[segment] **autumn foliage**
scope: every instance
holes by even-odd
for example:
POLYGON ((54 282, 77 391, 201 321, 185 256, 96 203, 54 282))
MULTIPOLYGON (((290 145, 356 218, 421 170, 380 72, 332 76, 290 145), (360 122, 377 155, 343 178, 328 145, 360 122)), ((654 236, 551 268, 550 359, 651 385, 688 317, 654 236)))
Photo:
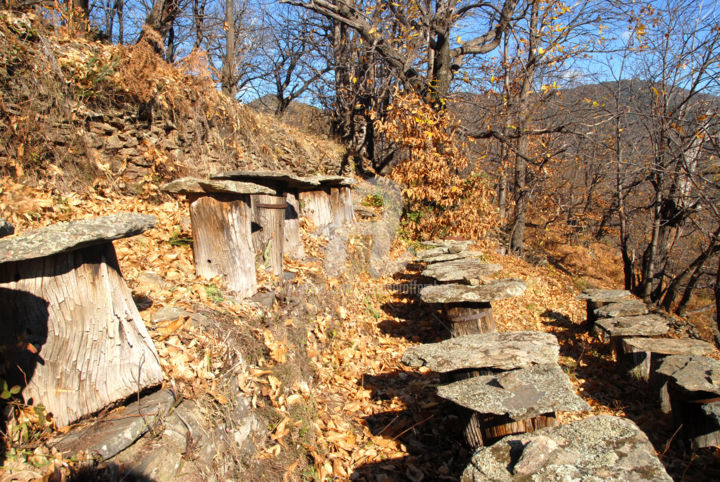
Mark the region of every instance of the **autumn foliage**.
POLYGON ((389 176, 403 186, 403 194, 406 202, 405 225, 409 235, 427 239, 437 237, 458 236, 481 240, 496 225, 496 211, 491 202, 492 189, 481 173, 475 172, 467 173, 469 161, 464 152, 464 142, 457 133, 458 125, 453 115, 446 110, 436 110, 415 93, 398 93, 384 120, 380 122, 380 131, 399 148, 400 160, 389 176))

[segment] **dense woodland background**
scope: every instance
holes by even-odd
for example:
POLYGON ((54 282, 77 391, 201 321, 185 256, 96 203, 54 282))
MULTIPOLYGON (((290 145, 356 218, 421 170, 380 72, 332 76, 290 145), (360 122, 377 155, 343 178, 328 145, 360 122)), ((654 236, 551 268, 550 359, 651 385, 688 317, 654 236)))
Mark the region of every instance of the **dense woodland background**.
MULTIPOLYGON (((146 121, 148 130, 161 110, 193 122, 195 150, 184 155, 218 157, 206 135, 214 121, 229 131, 216 143, 226 156, 243 156, 253 149, 228 142, 249 130, 242 125, 242 104, 270 111, 311 134, 332 136, 345 147, 340 164, 282 165, 297 170, 340 170, 388 176, 403 185, 407 204, 403 229, 409 237, 492 236, 510 252, 524 256, 542 250, 550 232, 578 244, 600 241, 620 251, 626 288, 671 311, 684 313, 695 293, 694 309, 720 307, 720 118, 720 18, 714 1, 608 1, 503 0, 483 2, 444 0, 400 0, 396 2, 341 0, 239 0, 74 1, 70 3, 2 0, 0 7, 33 14, 66 40, 68 50, 78 38, 127 47, 108 57, 83 58, 88 71, 72 88, 58 87, 57 98, 82 100, 92 107, 121 102, 138 106, 137 122, 146 121), (168 71, 148 61, 132 71, 128 59, 139 57, 144 44, 187 77, 183 88, 171 93, 169 80, 144 83, 150 65, 158 78, 168 71), (96 96, 99 84, 116 81, 116 91, 96 96)), ((40 105, 27 91, 15 111, 3 100, 1 170, 18 176, 20 170, 66 169, 63 159, 43 145, 23 118, 21 106, 42 113, 60 109, 58 102, 40 105)), ((13 52, 4 51, 2 79, 5 92, 17 92, 18 77, 32 66, 13 63, 13 52)), ((19 26, 27 39, 34 33, 19 26)), ((273 151, 272 145, 252 152, 273 151)), ((42 36, 35 37, 42 52, 42 36)))

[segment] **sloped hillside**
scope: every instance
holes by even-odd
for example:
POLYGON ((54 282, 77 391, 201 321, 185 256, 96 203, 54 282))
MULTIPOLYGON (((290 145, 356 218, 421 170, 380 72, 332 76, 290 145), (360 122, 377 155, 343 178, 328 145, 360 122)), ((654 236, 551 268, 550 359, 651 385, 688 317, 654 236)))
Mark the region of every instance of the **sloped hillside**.
POLYGON ((210 77, 206 59, 199 53, 176 65, 168 65, 144 42, 130 46, 111 46, 51 31, 32 13, 1 12, 0 18, 0 172, 22 178, 53 178, 66 188, 92 184, 108 184, 131 191, 139 189, 140 180, 152 181, 184 174, 202 174, 230 168, 258 168, 289 169, 303 174, 339 173, 343 149, 333 142, 315 137, 280 122, 270 114, 259 113, 219 93, 210 77))

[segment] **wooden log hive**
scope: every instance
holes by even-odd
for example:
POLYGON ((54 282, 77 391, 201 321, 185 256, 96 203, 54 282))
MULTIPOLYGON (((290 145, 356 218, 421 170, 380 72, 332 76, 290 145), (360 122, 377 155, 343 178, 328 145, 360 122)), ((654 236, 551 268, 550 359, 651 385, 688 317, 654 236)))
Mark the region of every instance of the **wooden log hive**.
POLYGON ((0 304, 4 312, 0 330, 3 376, 9 383, 22 385, 22 395, 26 402, 42 403, 60 428, 109 405, 160 383, 164 379, 157 353, 121 273, 112 240, 139 234, 154 225, 155 217, 128 213, 119 215, 57 224, 16 237, 0 240, 0 304))
POLYGON ((617 361, 621 360, 622 356, 621 342, 623 338, 632 337, 651 337, 665 335, 669 329, 668 321, 656 314, 647 314, 649 315, 632 316, 600 319, 596 320, 594 331, 603 342, 609 343, 614 356, 617 361))
POLYGON ((712 344, 703 341, 686 338, 681 339, 661 338, 649 338, 640 337, 636 338, 626 338, 622 339, 623 362, 632 377, 650 384, 664 357, 671 355, 707 355, 713 352, 715 348, 712 344))
POLYGON ((285 212, 284 229, 284 252, 292 258, 297 259, 302 259, 305 255, 304 247, 300 229, 300 204, 296 193, 287 193, 286 196, 287 207, 285 212))
POLYGON ((207 280, 220 276, 228 288, 240 297, 249 297, 257 291, 257 280, 254 250, 251 231, 251 195, 262 194, 274 195, 275 191, 263 186, 242 182, 218 180, 204 180, 192 178, 183 178, 164 185, 161 189, 170 193, 187 195, 190 203, 190 214, 193 237, 193 255, 197 274, 207 280))
POLYGON ((279 276, 283 273, 284 233, 284 221, 288 205, 285 201, 285 196, 278 196, 262 194, 252 195, 253 220, 262 228, 253 234, 255 252, 261 252, 265 263, 271 267, 274 274, 279 276))

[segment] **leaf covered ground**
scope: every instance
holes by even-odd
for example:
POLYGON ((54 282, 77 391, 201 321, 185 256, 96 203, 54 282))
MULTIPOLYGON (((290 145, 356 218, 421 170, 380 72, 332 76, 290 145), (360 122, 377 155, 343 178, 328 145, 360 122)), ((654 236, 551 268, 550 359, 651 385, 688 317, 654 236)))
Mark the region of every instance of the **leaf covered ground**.
MULTIPOLYGON (((220 280, 204 280, 194 275, 186 202, 160 195, 151 184, 141 196, 131 197, 100 188, 84 193, 57 193, 50 184, 28 187, 6 177, 0 180, 0 211, 20 232, 56 222, 130 211, 156 215, 158 226, 139 236, 115 242, 119 263, 149 329, 165 370, 167 384, 187 397, 201 400, 209 418, 223 413, 223 407, 230 402, 225 380, 230 373, 267 424, 265 433, 256 437, 257 453, 249 459, 237 458, 237 471, 250 471, 257 480, 347 480, 456 480, 472 454, 462 443, 463 415, 434 394, 439 378, 426 370, 404 367, 399 360, 408 345, 442 340, 447 336, 440 313, 423 305, 405 288, 418 280, 420 265, 414 264, 392 277, 374 279, 356 269, 341 278, 325 278, 321 267, 323 240, 305 236, 309 262, 286 262, 295 279, 284 283, 259 270, 261 289, 274 289, 282 295, 272 308, 235 300, 224 291, 220 280), (235 326, 234 331, 206 329, 183 317, 154 324, 151 317, 161 306, 174 306, 209 316, 218 325, 235 326), (147 282, 148 272, 156 273, 161 282, 147 282)), ((672 444, 674 428, 668 418, 661 416, 654 395, 638 388, 618 370, 607 348, 582 329, 586 307, 574 298, 590 279, 595 286, 610 285, 613 280, 592 272, 607 254, 591 247, 571 253, 588 271, 583 277, 573 273, 569 262, 536 266, 519 259, 487 251, 486 260, 504 265, 502 276, 524 279, 529 287, 523 296, 495 303, 493 309, 499 331, 538 330, 554 332, 561 342, 561 363, 579 393, 592 406, 592 412, 560 416, 560 422, 602 413, 630 417, 646 431, 675 479, 699 480, 720 472, 717 454, 710 450, 689 454, 672 444), (586 259, 601 256, 595 265, 586 259)), ((30 407, 19 407, 15 420, 7 426, 6 457, 1 480, 51 479, 61 473, 72 474, 78 463, 61 457, 46 445, 53 433, 52 419, 30 407)), ((407 242, 397 241, 392 255, 407 255, 407 242)))

